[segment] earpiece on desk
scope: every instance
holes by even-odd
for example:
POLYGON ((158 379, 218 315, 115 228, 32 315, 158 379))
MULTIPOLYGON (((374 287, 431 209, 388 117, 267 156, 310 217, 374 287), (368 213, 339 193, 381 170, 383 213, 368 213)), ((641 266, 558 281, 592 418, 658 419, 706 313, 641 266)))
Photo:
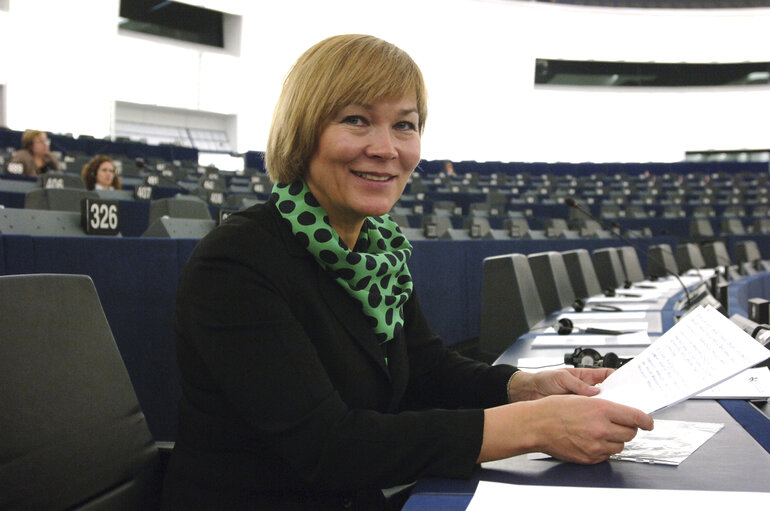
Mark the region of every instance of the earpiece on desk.
MULTIPOLYGON (((598 303, 591 306, 590 310, 596 311, 615 312, 622 312, 622 309, 616 306, 605 304, 598 303)), ((581 312, 585 310, 586 304, 586 299, 578 298, 573 301, 572 306, 575 312, 581 312)))
POLYGON ((608 352, 603 356, 597 351, 591 348, 586 348, 578 347, 571 353, 564 354, 564 360, 565 364, 571 365, 582 368, 612 368, 616 369, 633 359, 630 358, 621 358, 612 352, 608 352))
POLYGON ((603 294, 607 297, 615 297, 616 295, 616 291, 613 289, 605 289, 604 291, 603 289, 603 294))
POLYGON ((590 334, 611 335, 615 336, 623 334, 627 332, 590 327, 583 328, 575 326, 569 318, 560 318, 554 327, 559 335, 569 335, 575 330, 590 334))

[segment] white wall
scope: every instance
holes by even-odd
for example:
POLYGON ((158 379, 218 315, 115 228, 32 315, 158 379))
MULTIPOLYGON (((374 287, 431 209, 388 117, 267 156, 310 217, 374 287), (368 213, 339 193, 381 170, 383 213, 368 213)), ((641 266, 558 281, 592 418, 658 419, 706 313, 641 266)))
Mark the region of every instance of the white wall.
POLYGON ((157 38, 118 34, 118 0, 11 0, 9 12, 0 11, 0 83, 6 86, 7 122, 14 129, 33 128, 101 137, 111 133, 116 100, 237 116, 237 147, 239 151, 264 149, 273 106, 286 72, 302 51, 322 38, 338 33, 368 33, 388 39, 408 51, 423 69, 429 89, 429 117, 423 143, 423 156, 430 159, 528 161, 674 161, 683 159, 685 150, 760 148, 770 147, 765 124, 770 115, 770 87, 649 90, 570 89, 533 86, 534 58, 551 58, 675 62, 721 62, 770 61, 770 9, 754 9, 725 11, 605 9, 493 0, 292 0, 270 1, 226 0, 187 0, 195 4, 242 16, 239 55, 188 44, 167 43, 157 38))

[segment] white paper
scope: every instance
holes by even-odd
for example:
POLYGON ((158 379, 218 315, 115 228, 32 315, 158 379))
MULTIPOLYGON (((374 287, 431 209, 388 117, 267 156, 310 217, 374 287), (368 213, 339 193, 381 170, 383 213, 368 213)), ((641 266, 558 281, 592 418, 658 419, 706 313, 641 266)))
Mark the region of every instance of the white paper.
POLYGON ((625 443, 623 451, 610 457, 611 459, 619 461, 628 461, 654 464, 677 465, 681 463, 715 434, 723 428, 725 424, 668 420, 656 420, 653 431, 639 430, 634 439, 625 443))
MULTIPOLYGON (((625 443, 624 448, 621 452, 610 456, 610 460, 675 466, 680 464, 701 446, 724 427, 725 424, 687 421, 665 420, 655 420, 655 426, 652 431, 638 430, 637 435, 630 441, 625 443)), ((527 458, 531 460, 551 459, 552 457, 544 453, 528 453, 527 458)))
POLYGON ((600 386, 600 392, 597 397, 635 407, 647 413, 652 413, 682 401, 711 387, 768 358, 770 352, 732 322, 709 305, 695 310, 682 319, 641 353, 609 376, 600 386))
MULTIPOLYGON (((590 298, 586 301, 589 306, 595 303, 602 303, 614 305, 620 303, 632 304, 641 303, 652 303, 656 302, 662 298, 662 296, 634 297, 621 296, 607 297, 603 296, 601 297, 590 298)), ((633 290, 632 294, 639 290, 633 290)))
MULTIPOLYGON (((608 330, 612 330, 625 333, 638 332, 646 332, 648 327, 648 323, 644 321, 638 322, 622 322, 624 321, 614 322, 605 321, 599 322, 593 322, 589 321, 573 322, 573 325, 577 328, 573 328, 572 334, 579 334, 584 336, 588 335, 576 329, 578 328, 585 329, 591 327, 608 330)), ((554 326, 550 326, 544 329, 542 333, 553 334, 557 333, 558 323, 554 326)), ((589 334, 593 335, 597 334, 589 334)))
POLYGON ((575 323, 583 321, 608 321, 642 320, 646 319, 648 313, 641 311, 615 312, 600 312, 577 313, 569 313, 560 315, 559 318, 568 318, 575 323))
POLYGON ((645 302, 636 302, 630 303, 626 300, 619 300, 614 303, 610 303, 609 301, 605 301, 605 299, 597 298, 596 301, 589 300, 588 305, 585 310, 592 313, 592 307, 601 307, 602 305, 619 308, 621 312, 636 311, 641 311, 658 310, 657 301, 645 302))
POLYGON ((652 342, 646 332, 636 332, 615 336, 589 334, 567 335, 538 335, 532 339, 531 348, 574 347, 581 346, 591 347, 648 346, 652 342))
POLYGON ((748 369, 709 389, 694 396, 694 398, 705 399, 766 399, 770 398, 770 370, 765 367, 748 369))
POLYGON ((522 370, 533 373, 543 371, 564 368, 570 368, 574 366, 564 364, 563 358, 549 357, 523 357, 518 359, 515 365, 522 370))
POLYGON ((674 490, 625 488, 568 487, 564 486, 518 485, 486 481, 480 481, 466 511, 509 511, 522 507, 523 503, 534 503, 538 511, 562 511, 566 508, 575 507, 584 508, 601 507, 613 504, 627 506, 637 503, 632 509, 677 509, 682 508, 701 509, 763 509, 767 504, 768 494, 763 492, 674 490))

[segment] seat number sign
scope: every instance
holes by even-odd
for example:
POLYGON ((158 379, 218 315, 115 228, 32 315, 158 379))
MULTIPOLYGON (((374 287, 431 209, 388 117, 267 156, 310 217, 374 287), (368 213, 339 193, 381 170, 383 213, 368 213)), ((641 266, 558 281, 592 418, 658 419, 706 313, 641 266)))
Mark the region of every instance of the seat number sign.
POLYGON ((115 235, 119 234, 118 201, 114 200, 91 199, 87 198, 81 201, 81 221, 86 234, 93 235, 115 235))

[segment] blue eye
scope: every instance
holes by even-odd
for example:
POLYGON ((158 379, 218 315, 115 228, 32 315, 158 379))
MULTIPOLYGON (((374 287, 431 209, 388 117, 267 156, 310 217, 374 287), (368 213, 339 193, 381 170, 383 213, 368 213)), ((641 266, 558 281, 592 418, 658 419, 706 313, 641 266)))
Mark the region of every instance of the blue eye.
POLYGON ((342 121, 342 123, 356 126, 361 125, 365 123, 365 119, 361 116, 357 115, 352 115, 345 117, 342 121))
POLYGON ((395 128, 399 130, 407 131, 412 130, 416 130, 416 127, 414 123, 407 121, 403 121, 396 123, 395 128))

